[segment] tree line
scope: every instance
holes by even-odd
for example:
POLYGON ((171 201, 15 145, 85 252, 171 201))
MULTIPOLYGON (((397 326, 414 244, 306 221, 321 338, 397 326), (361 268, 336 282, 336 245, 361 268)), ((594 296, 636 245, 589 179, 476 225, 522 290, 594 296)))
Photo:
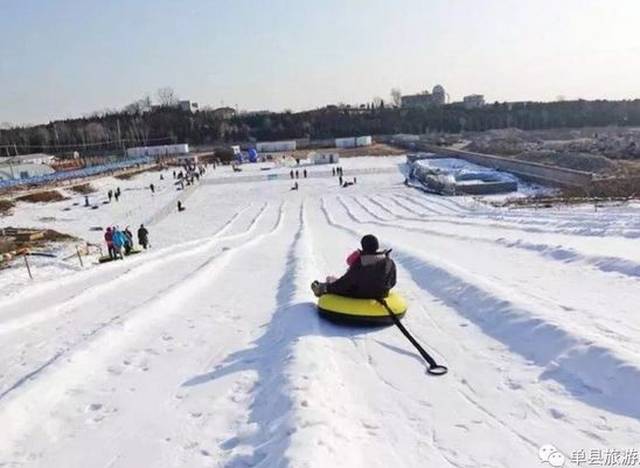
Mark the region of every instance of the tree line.
POLYGON ((112 154, 132 146, 179 143, 188 143, 192 145, 222 145, 234 142, 261 141, 304 138, 319 139, 363 135, 388 135, 400 133, 420 134, 435 132, 455 133, 514 127, 525 130, 592 127, 613 125, 622 126, 640 126, 640 100, 614 101, 599 100, 591 101, 582 100, 549 102, 495 103, 476 109, 467 109, 458 104, 422 109, 408 109, 385 105, 381 100, 373 104, 356 108, 342 105, 300 112, 241 114, 227 120, 212 108, 193 112, 176 107, 176 99, 169 89, 159 90, 160 106, 152 106, 149 98, 140 99, 121 110, 108 111, 81 118, 52 121, 47 124, 24 127, 13 127, 0 130, 0 156, 40 152, 62 154, 77 151, 87 155, 112 154))

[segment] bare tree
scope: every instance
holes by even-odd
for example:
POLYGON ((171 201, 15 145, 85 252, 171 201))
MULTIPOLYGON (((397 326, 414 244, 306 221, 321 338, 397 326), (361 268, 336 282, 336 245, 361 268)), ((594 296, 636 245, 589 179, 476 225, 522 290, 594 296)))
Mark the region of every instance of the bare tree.
POLYGON ((392 88, 390 93, 391 99, 391 101, 394 107, 401 107, 402 98, 402 94, 400 89, 396 88, 392 88))
POLYGON ((101 123, 97 122, 91 122, 85 126, 85 135, 88 142, 93 143, 104 141, 108 139, 108 134, 106 129, 101 123))
POLYGON ((168 107, 171 106, 175 106, 178 102, 178 98, 173 88, 169 87, 164 87, 157 90, 157 94, 158 100, 160 105, 168 107))
POLYGON ((382 98, 377 96, 373 98, 373 108, 383 108, 384 106, 384 102, 382 98))
POLYGON ((124 107, 123 111, 130 115, 140 115, 151 110, 152 105, 151 103, 151 99, 147 94, 146 96, 131 103, 124 107))

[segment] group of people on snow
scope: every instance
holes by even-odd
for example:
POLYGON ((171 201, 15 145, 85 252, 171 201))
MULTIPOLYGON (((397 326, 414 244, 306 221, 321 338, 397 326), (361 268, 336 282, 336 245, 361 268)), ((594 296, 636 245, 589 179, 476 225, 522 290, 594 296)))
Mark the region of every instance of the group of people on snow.
MULTIPOLYGON (((295 171, 291 169, 289 174, 291 179, 299 179, 300 175, 300 171, 296 169, 295 171)), ((307 170, 305 169, 304 168, 302 172, 303 174, 303 178, 307 178, 308 174, 307 170)))
POLYGON ((121 192, 120 187, 117 187, 115 191, 112 189, 108 190, 107 194, 109 202, 111 202, 114 197, 116 202, 119 201, 121 194, 121 192))
MULTIPOLYGON (((117 226, 111 226, 106 228, 104 238, 107 245, 109 257, 112 259, 124 259, 124 255, 129 255, 133 249, 134 243, 133 233, 130 230, 128 225, 123 231, 117 226)), ((142 223, 137 231, 138 243, 146 250, 149 246, 148 230, 142 223)))

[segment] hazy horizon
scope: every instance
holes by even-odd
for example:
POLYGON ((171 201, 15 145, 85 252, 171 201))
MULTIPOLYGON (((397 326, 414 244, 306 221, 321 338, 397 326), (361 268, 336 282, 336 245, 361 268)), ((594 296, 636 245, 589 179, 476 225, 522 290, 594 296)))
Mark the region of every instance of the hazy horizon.
POLYGON ((179 97, 214 107, 224 104, 242 109, 301 110, 342 102, 351 104, 367 102, 378 96, 388 101, 391 87, 410 95, 442 83, 453 101, 467 94, 484 94, 487 101, 554 100, 561 95, 569 99, 632 99, 640 96, 640 85, 635 78, 640 72, 640 38, 634 24, 640 15, 640 3, 624 0, 614 3, 593 0, 537 1, 495 0, 425 1, 325 0, 322 4, 276 0, 264 5, 256 0, 248 0, 225 4, 201 0, 170 1, 164 0, 134 4, 120 0, 104 4, 93 1, 61 0, 56 2, 4 0, 0 22, 0 121, 16 124, 41 123, 60 118, 77 117, 97 110, 119 108, 164 86, 173 87, 179 97))

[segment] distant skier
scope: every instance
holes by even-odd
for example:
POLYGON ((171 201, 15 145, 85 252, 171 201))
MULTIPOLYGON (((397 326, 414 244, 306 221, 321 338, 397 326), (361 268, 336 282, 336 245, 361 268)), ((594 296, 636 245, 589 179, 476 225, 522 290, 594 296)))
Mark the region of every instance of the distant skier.
POLYGON ((299 188, 298 182, 296 181, 291 189, 293 191, 297 191, 299 188))
POLYGON ((296 170, 295 173, 295 178, 298 179, 299 177, 299 170, 296 170))
POLYGON ((111 202, 114 194, 113 195, 113 190, 109 190, 108 192, 108 196, 109 202, 111 202))
POLYGON ((307 178, 307 171, 305 168, 303 171, 303 177, 306 178, 307 178))
POLYGON ((83 206, 87 207, 90 206, 89 199, 88 195, 85 195, 84 200, 85 198, 85 205, 83 206))
POLYGON ((292 169, 290 172, 290 178, 293 179, 294 179, 294 172, 292 169))
POLYGON ((179 201, 178 200, 177 205, 178 212, 181 212, 185 210, 186 209, 183 205, 181 201, 179 201))
POLYGON ((152 193, 155 193, 155 187, 153 183, 151 183, 149 187, 152 193))
POLYGON ((339 177, 339 185, 342 186, 343 186, 343 179, 341 175, 339 177))
POLYGON ((325 294, 334 294, 354 298, 377 299, 386 297, 396 283, 396 265, 389 257, 390 251, 379 251, 379 242, 375 236, 368 234, 361 239, 361 249, 357 256, 352 253, 347 260, 353 262, 343 276, 337 279, 331 276, 323 283, 314 280, 311 287, 317 298, 325 294))
POLYGON ((332 176, 336 176, 336 171, 335 167, 332 167, 332 176))
POLYGON ((149 244, 148 237, 148 230, 143 226, 145 225, 141 224, 140 227, 137 232, 139 244, 146 250, 149 244))

